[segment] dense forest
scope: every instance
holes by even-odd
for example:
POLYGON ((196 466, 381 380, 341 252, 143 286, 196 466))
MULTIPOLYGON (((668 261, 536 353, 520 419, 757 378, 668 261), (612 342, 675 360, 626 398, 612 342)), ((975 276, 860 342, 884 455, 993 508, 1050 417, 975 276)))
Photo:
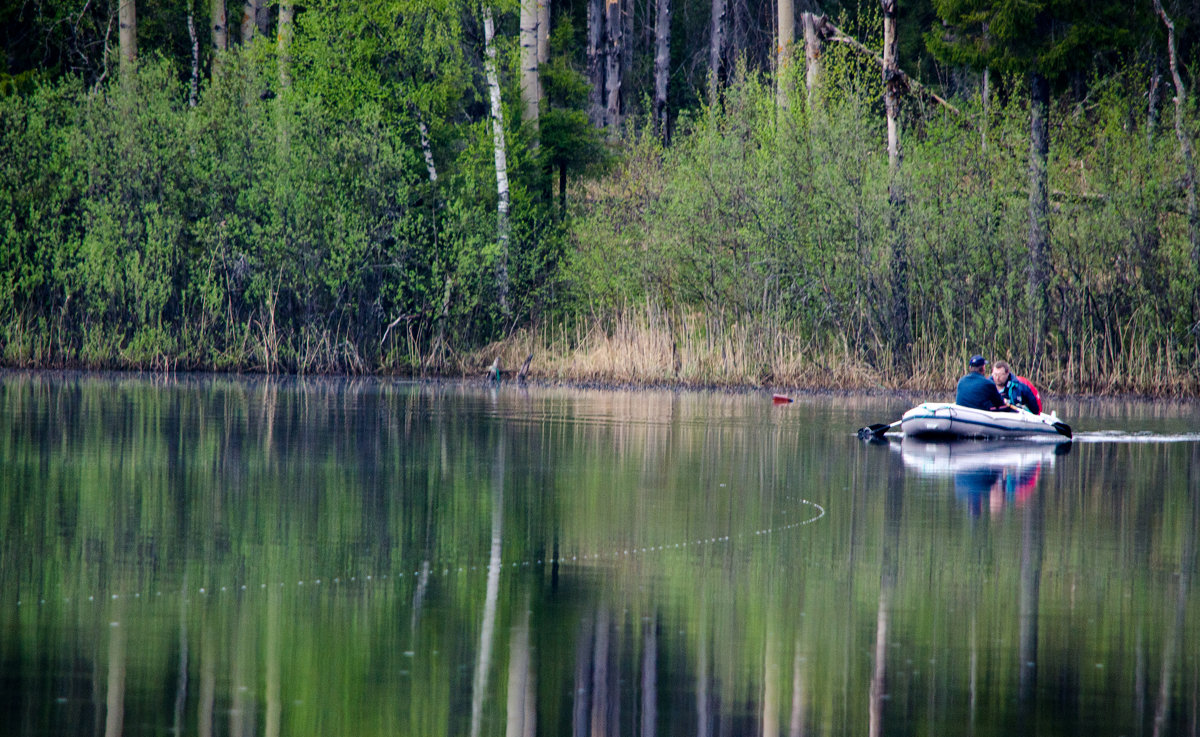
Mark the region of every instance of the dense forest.
POLYGON ((510 369, 533 353, 532 374, 543 378, 718 385, 945 388, 971 352, 1006 358, 1051 391, 1200 394, 1200 222, 1196 170, 1200 6, 1186 0, 1124 2, 965 0, 826 2, 783 0, 534 0, 486 4, 449 0, 285 1, 2 0, 0 12, 0 360, 4 365, 321 372, 479 373, 495 359, 510 369))

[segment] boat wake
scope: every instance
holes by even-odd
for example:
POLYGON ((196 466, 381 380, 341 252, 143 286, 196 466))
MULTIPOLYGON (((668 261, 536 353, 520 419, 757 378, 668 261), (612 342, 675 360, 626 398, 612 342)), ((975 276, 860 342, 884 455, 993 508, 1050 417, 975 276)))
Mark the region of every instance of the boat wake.
POLYGON ((1191 442, 1200 443, 1200 433, 1195 432, 1171 434, 1164 434, 1147 431, 1135 432, 1113 430, 1109 431, 1075 432, 1074 437, 1074 442, 1079 443, 1186 443, 1191 442))

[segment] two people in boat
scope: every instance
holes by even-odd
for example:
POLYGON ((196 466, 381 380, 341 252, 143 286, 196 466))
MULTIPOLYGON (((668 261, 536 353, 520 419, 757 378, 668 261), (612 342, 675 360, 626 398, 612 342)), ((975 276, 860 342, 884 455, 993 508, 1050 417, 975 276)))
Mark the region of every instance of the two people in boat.
POLYGON ((985 372, 988 362, 982 355, 976 354, 971 357, 968 363, 968 371, 958 382, 955 403, 962 406, 989 411, 1017 411, 1022 408, 1035 413, 1041 413, 1040 400, 1027 381, 1015 375, 1005 361, 996 362, 989 378, 985 372))

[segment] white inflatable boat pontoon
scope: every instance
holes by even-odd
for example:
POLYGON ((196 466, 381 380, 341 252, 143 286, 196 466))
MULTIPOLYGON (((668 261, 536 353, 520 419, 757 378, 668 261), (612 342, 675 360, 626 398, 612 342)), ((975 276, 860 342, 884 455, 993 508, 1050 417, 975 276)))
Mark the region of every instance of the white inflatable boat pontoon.
POLYGON ((1024 411, 992 411, 976 409, 950 403, 922 403, 904 413, 900 422, 901 428, 906 436, 965 437, 1005 438, 1034 436, 1071 437, 1071 428, 1060 421, 1056 414, 1036 414, 1024 411))
POLYGON ((1072 438, 1072 429, 1054 414, 1035 414, 1024 411, 992 411, 975 409, 951 403, 928 402, 916 406, 904 413, 901 419, 889 424, 875 424, 859 429, 858 434, 861 439, 881 438, 889 430, 899 427, 906 436, 944 438, 1010 438, 1043 436, 1072 438))

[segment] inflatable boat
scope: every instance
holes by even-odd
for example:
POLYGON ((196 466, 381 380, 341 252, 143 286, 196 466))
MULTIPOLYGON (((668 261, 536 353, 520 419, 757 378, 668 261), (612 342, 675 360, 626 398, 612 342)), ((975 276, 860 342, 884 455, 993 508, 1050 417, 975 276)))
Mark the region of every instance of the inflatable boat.
POLYGON ((920 437, 1007 438, 1041 436, 1070 438, 1072 434, 1070 427, 1059 420, 1056 414, 1036 414, 1024 411, 992 411, 976 409, 950 403, 922 403, 904 413, 899 423, 905 436, 920 437))
POLYGON ((1021 476, 1031 469, 1053 466, 1058 457, 1070 453, 1072 444, 1060 435, 1055 442, 1029 442, 1023 439, 980 441, 964 440, 960 442, 937 442, 906 435, 901 441, 891 443, 891 449, 900 453, 904 466, 922 476, 933 477, 945 477, 984 471, 1004 472, 1014 476, 1021 476))

